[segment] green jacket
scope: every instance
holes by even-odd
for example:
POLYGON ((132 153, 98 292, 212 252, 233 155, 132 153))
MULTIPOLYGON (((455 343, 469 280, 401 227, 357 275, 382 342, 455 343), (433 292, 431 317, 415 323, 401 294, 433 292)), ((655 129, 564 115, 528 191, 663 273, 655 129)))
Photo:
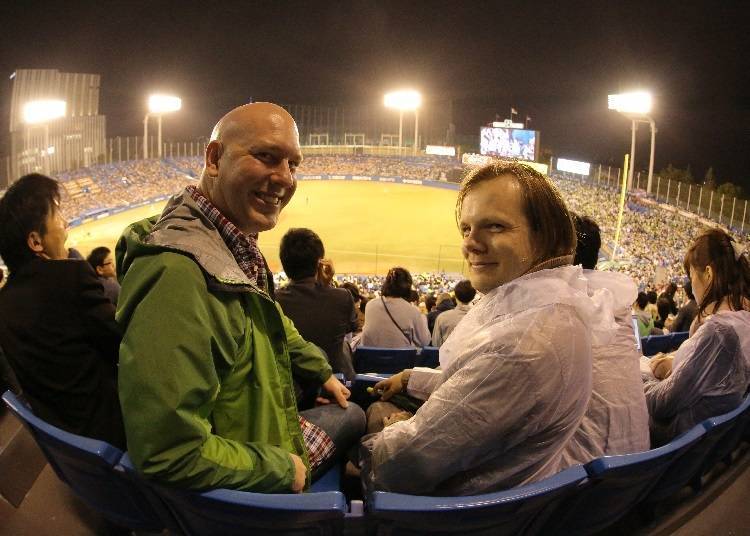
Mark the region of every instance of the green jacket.
POLYGON ((116 318, 125 331, 120 350, 119 390, 130 457, 138 470, 148 478, 190 489, 227 488, 250 491, 282 493, 290 491, 295 472, 289 452, 299 455, 309 465, 298 419, 292 374, 308 380, 326 381, 332 372, 322 351, 302 338, 274 300, 245 277, 218 232, 185 191, 171 200, 161 216, 139 221, 126 228, 115 250, 122 287, 116 318))

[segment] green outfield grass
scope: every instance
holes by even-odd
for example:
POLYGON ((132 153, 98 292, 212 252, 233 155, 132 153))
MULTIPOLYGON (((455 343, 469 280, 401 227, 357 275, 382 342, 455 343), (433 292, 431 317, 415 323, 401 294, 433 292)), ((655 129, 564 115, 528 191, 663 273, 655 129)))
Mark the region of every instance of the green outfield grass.
MULTIPOLYGON (((338 273, 385 274, 390 267, 400 265, 415 273, 426 271, 464 272, 464 265, 460 251, 460 238, 454 220, 455 191, 421 186, 372 182, 300 181, 297 193, 283 212, 276 228, 260 235, 260 246, 274 272, 281 269, 278 257, 278 244, 283 234, 291 227, 309 227, 320 235, 326 247, 327 256, 332 259, 338 273)), ((68 244, 78 249, 85 255, 96 246, 103 245, 113 248, 121 232, 127 224, 161 211, 162 203, 135 209, 71 229, 68 244)))

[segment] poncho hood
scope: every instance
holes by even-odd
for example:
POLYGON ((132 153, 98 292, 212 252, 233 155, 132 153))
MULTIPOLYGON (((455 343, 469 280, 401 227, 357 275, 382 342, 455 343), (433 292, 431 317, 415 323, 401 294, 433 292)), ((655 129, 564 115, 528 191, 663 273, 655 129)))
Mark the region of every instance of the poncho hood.
POLYGON ((467 348, 491 345, 492 330, 482 330, 482 326, 495 324, 504 317, 512 318, 520 314, 553 305, 568 305, 584 324, 592 336, 592 344, 597 345, 607 344, 613 337, 617 327, 614 318, 614 295, 607 287, 589 291, 589 282, 580 266, 564 266, 530 273, 498 287, 483 296, 479 302, 472 308, 460 322, 461 329, 455 329, 440 349, 440 366, 444 371, 452 361, 467 348), (468 332, 470 341, 460 335, 468 332))

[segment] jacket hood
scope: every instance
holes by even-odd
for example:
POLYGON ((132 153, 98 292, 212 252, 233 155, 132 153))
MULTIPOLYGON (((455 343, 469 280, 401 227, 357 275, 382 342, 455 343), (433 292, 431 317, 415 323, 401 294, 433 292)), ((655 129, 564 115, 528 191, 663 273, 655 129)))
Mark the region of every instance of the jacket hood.
POLYGON ((156 215, 131 224, 125 229, 116 246, 116 265, 118 277, 121 281, 136 258, 168 251, 184 254, 192 258, 206 274, 223 286, 235 287, 246 290, 253 289, 264 294, 242 271, 213 223, 204 215, 188 192, 184 190, 170 199, 161 215, 156 215))
POLYGON ((585 278, 581 267, 569 265, 530 273, 494 289, 483 296, 480 301, 471 308, 459 325, 440 349, 440 362, 444 369, 468 344, 457 334, 464 333, 485 333, 484 327, 495 324, 501 319, 511 319, 522 313, 553 305, 565 305, 572 308, 591 334, 593 345, 604 345, 611 341, 617 329, 613 311, 613 293, 607 288, 598 289, 589 294, 589 281, 585 278))
POLYGON ((629 314, 636 299, 638 291, 637 286, 634 280, 623 273, 592 270, 584 269, 583 274, 589 282, 589 296, 599 289, 608 289, 612 292, 614 313, 617 315, 627 312, 629 314))

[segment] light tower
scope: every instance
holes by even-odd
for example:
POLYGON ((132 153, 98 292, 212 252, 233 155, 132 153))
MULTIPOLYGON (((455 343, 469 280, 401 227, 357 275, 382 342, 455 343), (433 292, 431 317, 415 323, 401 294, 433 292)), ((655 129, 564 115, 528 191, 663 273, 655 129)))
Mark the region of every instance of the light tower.
POLYGON ((632 123, 631 149, 630 156, 630 166, 628 178, 628 190, 632 187, 633 174, 635 158, 635 145, 637 126, 639 122, 645 122, 650 124, 651 136, 651 146, 647 187, 647 192, 651 194, 652 184, 654 159, 656 126, 654 120, 648 115, 651 111, 652 107, 652 96, 649 92, 643 91, 637 91, 628 93, 608 95, 608 108, 619 112, 631 119, 632 123))
POLYGON ((415 90, 400 90, 387 93, 384 97, 384 105, 389 108, 399 109, 399 155, 403 145, 402 141, 403 137, 403 115, 404 111, 414 111, 415 115, 414 154, 416 155, 418 147, 418 110, 422 103, 422 98, 420 93, 415 90))
POLYGON ((37 100, 28 102, 24 105, 22 110, 23 120, 26 125, 26 148, 28 148, 29 142, 29 131, 32 125, 38 125, 43 126, 44 130, 44 143, 42 167, 44 173, 49 175, 49 167, 48 162, 49 156, 55 152, 55 148, 49 146, 49 122, 64 117, 66 113, 67 102, 63 100, 37 100))
POLYGON ((157 94, 149 96, 148 105, 149 111, 144 118, 144 159, 148 158, 148 120, 150 116, 154 116, 158 118, 157 155, 160 159, 162 156, 162 116, 163 114, 177 111, 181 109, 181 99, 175 96, 157 94))

